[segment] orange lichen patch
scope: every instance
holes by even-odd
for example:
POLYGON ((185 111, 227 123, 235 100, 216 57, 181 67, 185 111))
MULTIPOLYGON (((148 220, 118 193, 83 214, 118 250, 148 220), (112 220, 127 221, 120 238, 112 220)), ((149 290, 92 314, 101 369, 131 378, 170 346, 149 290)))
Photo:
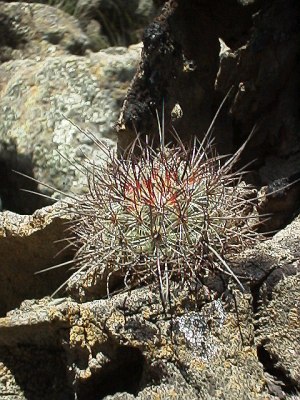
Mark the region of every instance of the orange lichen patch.
POLYGON ((72 324, 69 335, 70 345, 71 347, 75 347, 79 345, 80 347, 85 348, 89 350, 98 343, 102 343, 107 340, 107 336, 101 328, 95 324, 95 316, 88 308, 80 307, 71 314, 70 321, 72 324))

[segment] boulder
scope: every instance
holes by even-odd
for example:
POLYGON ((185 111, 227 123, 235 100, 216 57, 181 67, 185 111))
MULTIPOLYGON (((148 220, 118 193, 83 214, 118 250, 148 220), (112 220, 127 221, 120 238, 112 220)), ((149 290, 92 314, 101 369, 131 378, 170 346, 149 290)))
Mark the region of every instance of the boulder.
POLYGON ((116 140, 114 127, 121 104, 138 63, 141 47, 137 45, 127 48, 111 48, 95 53, 91 52, 84 57, 66 54, 59 56, 48 57, 39 61, 31 59, 9 61, 0 65, 0 164, 4 171, 0 194, 2 198, 3 208, 28 214, 44 204, 37 196, 24 194, 20 198, 19 187, 40 192, 48 196, 53 194, 54 189, 33 183, 11 171, 16 170, 32 177, 63 192, 83 193, 86 187, 84 174, 78 172, 78 168, 87 155, 90 159, 103 156, 93 138, 79 131, 83 129, 92 131, 96 138, 106 140, 111 146, 115 146, 116 140))

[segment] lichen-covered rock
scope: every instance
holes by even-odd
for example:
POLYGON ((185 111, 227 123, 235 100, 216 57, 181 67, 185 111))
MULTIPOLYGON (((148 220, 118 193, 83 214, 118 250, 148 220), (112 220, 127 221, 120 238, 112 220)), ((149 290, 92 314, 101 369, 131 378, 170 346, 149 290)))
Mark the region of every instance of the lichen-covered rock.
MULTIPOLYGON (((167 393, 176 395, 175 387, 181 380, 186 391, 194 398, 222 398, 225 392, 228 399, 245 398, 249 393, 252 399, 259 399, 265 392, 265 379, 262 367, 258 362, 253 341, 253 329, 251 325, 251 303, 237 294, 237 310, 233 304, 225 311, 221 301, 214 302, 205 306, 201 312, 188 312, 173 321, 163 316, 159 295, 144 288, 135 291, 131 294, 124 294, 116 296, 110 300, 100 300, 80 305, 68 300, 64 300, 56 305, 55 301, 25 302, 19 310, 13 311, 0 321, 0 351, 9 348, 13 355, 15 345, 41 346, 49 335, 48 345, 55 342, 57 336, 57 345, 64 343, 65 356, 69 364, 69 382, 74 381, 78 399, 102 397, 108 394, 125 391, 136 395, 142 400, 155 393, 167 399, 167 393), (27 327, 28 333, 23 336, 20 327, 27 327), (66 342, 66 328, 70 332, 66 342), (189 326, 189 332, 184 328, 189 326)), ((179 303, 185 299, 179 297, 179 303)))
POLYGON ((172 383, 165 383, 155 386, 155 385, 148 387, 143 390, 135 397, 128 397, 131 396, 126 394, 118 395, 120 394, 105 397, 105 400, 129 400, 133 399, 140 400, 149 400, 153 399, 166 400, 176 400, 185 399, 195 400, 199 399, 199 395, 197 393, 183 378, 172 383))
MULTIPOLYGON (((17 359, 26 360, 29 366, 40 358, 29 357, 26 348, 39 349, 39 357, 45 358, 50 366, 54 359, 48 360, 46 355, 50 348, 56 358, 56 362, 69 370, 67 377, 59 371, 56 380, 68 380, 67 392, 77 392, 78 400, 127 392, 139 399, 146 399, 157 394, 165 398, 173 393, 178 384, 193 398, 223 399, 225 392, 226 398, 273 399, 284 398, 286 391, 292 393, 299 388, 299 252, 298 248, 300 221, 300 217, 272 238, 241 255, 232 267, 245 286, 245 292, 227 285, 225 280, 216 300, 209 300, 205 291, 199 291, 195 299, 190 292, 174 287, 172 305, 173 315, 165 315, 157 287, 142 287, 127 293, 115 294, 111 299, 102 299, 80 304, 70 298, 27 300, 22 303, 19 309, 13 310, 0 320, 0 359, 2 363, 0 384, 13 386, 12 391, 29 390, 24 383, 21 389, 15 381, 28 382, 30 368, 24 369, 21 373, 11 369, 11 365, 18 364, 17 359)), ((5 305, 4 313, 24 299, 38 295, 49 294, 53 284, 60 285, 66 278, 55 270, 41 276, 41 293, 33 291, 35 277, 27 273, 33 272, 39 257, 51 265, 54 249, 48 244, 63 234, 62 220, 58 217, 64 206, 59 203, 29 216, 20 216, 7 212, 2 214, 1 263, 1 304, 5 305)), ((48 379, 48 371, 41 369, 40 379, 48 379)))
MULTIPOLYGON (((38 61, 29 59, 6 62, 0 66, 0 159, 5 161, 7 175, 6 179, 12 185, 17 181, 19 187, 28 188, 23 178, 22 185, 12 173, 11 169, 21 171, 38 179, 45 183, 65 192, 83 193, 86 179, 71 162, 75 159, 77 164, 81 162, 85 155, 92 159, 97 155, 101 157, 92 138, 85 135, 73 124, 78 124, 79 128, 91 130, 98 139, 105 139, 115 146, 115 135, 113 127, 117 117, 121 103, 137 65, 140 53, 140 46, 136 45, 129 48, 112 48, 96 53, 91 53, 84 58, 79 56, 63 55, 38 61)), ((32 196, 22 198, 18 195, 16 209, 26 213, 32 212, 32 196)), ((48 195, 54 193, 51 189, 40 186, 37 189, 48 195)), ((10 207, 4 195, 3 202, 4 209, 10 207)), ((10 192, 5 196, 12 198, 15 194, 10 192)))
POLYGON ((0 1, 0 63, 11 60, 31 58, 36 61, 49 57, 57 56, 68 53, 71 54, 84 55, 85 51, 91 46, 88 38, 81 29, 77 20, 73 17, 56 8, 41 4, 21 2, 4 2, 0 1))
MULTIPOLYGON (((300 173, 292 174, 288 173, 284 175, 289 177, 274 180, 267 186, 262 187, 258 200, 258 211, 261 216, 261 229, 265 232, 273 232, 287 225, 299 211, 300 203, 299 204, 300 194, 300 173)), ((294 170, 290 170, 291 173, 294 170)), ((295 168, 296 172, 297 168, 295 168)))
POLYGON ((5 362, 1 356, 2 360, 0 362, 0 388, 1 396, 8 398, 10 400, 22 400, 26 398, 24 392, 18 384, 14 376, 14 372, 13 369, 6 366, 7 362, 6 360, 5 362))
MULTIPOLYGON (((230 286, 215 300, 209 300, 204 291, 195 298, 187 291, 174 288, 173 315, 165 315, 158 290, 153 287, 142 287, 127 293, 115 294, 111 299, 102 299, 80 304, 69 298, 30 300, 24 301, 18 309, 10 311, 0 322, 0 383, 4 389, 9 386, 14 393, 31 390, 41 393, 37 387, 28 388, 24 382, 29 382, 31 366, 42 357, 51 366, 54 361, 61 366, 56 372, 57 385, 51 393, 56 398, 55 390, 60 387, 62 381, 69 382, 65 386, 66 393, 76 393, 79 400, 89 398, 126 399, 149 399, 155 397, 181 399, 184 393, 189 393, 189 398, 226 399, 246 398, 253 399, 273 399, 284 398, 286 389, 290 394, 299 389, 299 276, 298 243, 300 220, 298 217, 292 224, 269 240, 258 245, 254 251, 247 251, 237 267, 233 265, 245 285, 245 292, 230 286), (19 365, 18 360, 26 360, 29 367, 21 370, 11 369, 11 365, 19 365), (28 345, 32 350, 32 358, 26 353, 28 345), (69 370, 65 376, 62 370, 69 370)), ((41 230, 34 233, 40 236, 51 221, 51 208, 46 208, 42 218, 22 217, 26 223, 6 222, 6 237, 17 235, 19 225, 20 236, 26 236, 31 222, 33 231, 40 226, 41 230)), ((48 379, 47 368, 40 370, 41 388, 48 379)), ((49 271, 47 281, 56 272, 49 271)), ((18 260, 15 268, 22 262, 18 260)))

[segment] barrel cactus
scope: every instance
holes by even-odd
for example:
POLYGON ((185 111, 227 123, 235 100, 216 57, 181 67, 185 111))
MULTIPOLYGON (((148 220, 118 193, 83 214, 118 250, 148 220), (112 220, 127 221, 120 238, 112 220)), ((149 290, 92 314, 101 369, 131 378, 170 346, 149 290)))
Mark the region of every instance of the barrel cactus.
POLYGON ((73 244, 76 248, 75 264, 78 268, 67 282, 70 291, 77 292, 82 299, 113 295, 116 291, 151 283, 158 287, 164 306, 168 302, 171 281, 181 282, 188 285, 200 282, 208 275, 223 273, 229 274, 241 286, 239 278, 232 272, 226 260, 230 256, 238 253, 246 245, 253 240, 251 212, 253 207, 248 188, 240 183, 241 173, 232 171, 237 155, 225 161, 216 154, 211 143, 207 139, 200 143, 195 140, 192 146, 185 146, 178 140, 176 145, 160 145, 155 151, 149 144, 137 141, 133 147, 139 147, 123 157, 119 157, 102 143, 97 142, 102 151, 107 154, 107 161, 100 166, 90 162, 85 167, 89 189, 86 195, 72 202, 71 209, 74 219, 71 226, 73 244))

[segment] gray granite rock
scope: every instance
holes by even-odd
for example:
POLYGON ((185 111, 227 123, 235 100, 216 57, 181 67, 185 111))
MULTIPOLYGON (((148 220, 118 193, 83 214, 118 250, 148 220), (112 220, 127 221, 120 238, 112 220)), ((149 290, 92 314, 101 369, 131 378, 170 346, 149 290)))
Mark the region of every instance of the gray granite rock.
MULTIPOLYGON (((11 168, 33 176, 37 179, 62 191, 80 193, 84 191, 84 177, 70 162, 81 163, 85 155, 91 158, 100 156, 94 141, 79 130, 90 130, 99 139, 104 139, 114 147, 115 141, 114 124, 117 118, 121 103, 139 61, 140 46, 136 45, 128 48, 112 48, 96 53, 90 53, 85 57, 66 55, 48 58, 38 61, 31 59, 10 61, 0 65, 0 159, 5 160, 9 175, 11 168)), ((37 189, 48 195, 52 195, 54 191, 41 185, 37 189)), ((4 208, 9 208, 4 204, 4 208)))

